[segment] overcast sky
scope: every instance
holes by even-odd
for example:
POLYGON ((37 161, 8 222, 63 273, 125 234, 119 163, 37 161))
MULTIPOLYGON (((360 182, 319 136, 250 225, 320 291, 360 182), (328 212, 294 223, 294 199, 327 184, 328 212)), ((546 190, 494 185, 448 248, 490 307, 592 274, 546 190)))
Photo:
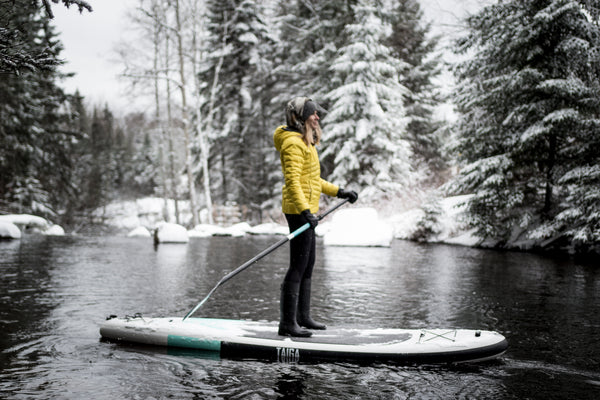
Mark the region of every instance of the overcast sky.
POLYGON ((117 107, 125 106, 128 102, 124 89, 125 85, 121 84, 117 77, 121 68, 116 61, 114 48, 126 26, 127 21, 125 14, 127 9, 137 4, 138 0, 89 0, 93 8, 92 13, 85 11, 80 15, 75 5, 68 9, 60 5, 54 5, 53 9, 55 16, 54 24, 61 35, 61 40, 65 48, 61 56, 68 62, 62 69, 66 72, 76 72, 75 77, 67 79, 63 85, 69 92, 74 92, 76 88, 89 101, 96 103, 102 103, 106 102, 117 107))
MULTIPOLYGON (((108 103, 111 107, 125 112, 131 109, 131 105, 137 103, 127 92, 127 85, 117 78, 121 68, 116 60, 115 47, 126 30, 127 24, 126 11, 138 5, 138 0, 88 0, 94 9, 92 13, 85 11, 80 15, 76 7, 69 9, 56 4, 53 8, 55 15, 55 24, 59 32, 65 49, 62 55, 67 61, 63 71, 76 73, 75 77, 67 79, 63 85, 69 92, 74 92, 77 88, 89 103, 96 104, 108 103)), ((459 28, 459 18, 467 13, 476 11, 485 2, 489 4, 490 0, 422 0, 421 3, 427 19, 433 21, 433 29, 438 32, 444 32, 447 37, 459 28)))

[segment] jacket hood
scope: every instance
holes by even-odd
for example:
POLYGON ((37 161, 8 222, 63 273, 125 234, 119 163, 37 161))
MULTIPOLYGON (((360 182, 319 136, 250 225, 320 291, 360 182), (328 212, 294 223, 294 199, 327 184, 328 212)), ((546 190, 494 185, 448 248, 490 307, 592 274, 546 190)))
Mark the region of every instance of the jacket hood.
POLYGON ((285 125, 277 127, 273 136, 275 148, 280 152, 284 141, 289 138, 296 137, 300 138, 301 136, 300 132, 291 129, 285 125))

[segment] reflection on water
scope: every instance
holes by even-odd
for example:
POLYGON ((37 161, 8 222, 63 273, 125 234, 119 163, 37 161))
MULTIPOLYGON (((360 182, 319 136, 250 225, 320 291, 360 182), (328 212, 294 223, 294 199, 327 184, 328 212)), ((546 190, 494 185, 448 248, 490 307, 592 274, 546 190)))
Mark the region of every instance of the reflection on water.
MULTIPOLYGON (((600 329, 600 273, 596 264, 530 254, 488 251, 466 248, 395 241, 391 248, 318 247, 318 258, 313 277, 313 315, 328 324, 370 327, 454 327, 498 330, 507 336, 511 347, 502 361, 473 366, 449 367, 378 365, 361 366, 347 363, 285 364, 220 359, 217 353, 118 345, 99 341, 98 325, 106 315, 140 313, 156 316, 182 316, 201 300, 222 277, 279 239, 270 237, 192 239, 189 244, 161 244, 155 249, 150 240, 135 238, 60 238, 27 236, 20 241, 0 242, 0 347, 0 398, 87 398, 104 399, 127 398, 289 399, 498 398, 596 398, 600 393, 600 345, 596 337, 600 329)), ((195 315, 200 316, 276 321, 279 314, 279 286, 287 268, 288 249, 286 245, 219 288, 195 315)))

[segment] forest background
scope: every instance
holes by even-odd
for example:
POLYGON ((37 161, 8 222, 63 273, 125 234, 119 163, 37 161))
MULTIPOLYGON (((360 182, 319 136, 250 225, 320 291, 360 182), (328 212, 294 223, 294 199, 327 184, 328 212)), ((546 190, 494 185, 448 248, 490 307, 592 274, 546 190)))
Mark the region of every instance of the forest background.
POLYGON ((141 0, 129 18, 139 37, 119 48, 122 76, 130 81, 132 90, 152 100, 152 112, 115 113, 108 105, 91 105, 78 93, 68 93, 60 86, 66 75, 60 71, 62 46, 52 21, 52 7, 70 6, 91 13, 93 3, 80 0, 0 0, 0 213, 30 213, 47 217, 72 230, 81 230, 95 211, 113 201, 153 196, 186 201, 192 211, 190 220, 176 221, 191 226, 198 224, 201 208, 210 219, 216 206, 235 203, 244 209, 246 220, 257 223, 278 214, 282 181, 278 156, 272 145, 272 131, 283 122, 283 107, 291 97, 306 95, 320 102, 330 113, 323 119, 324 143, 320 148, 323 178, 360 193, 360 204, 376 207, 384 216, 418 206, 426 210, 416 240, 435 234, 440 198, 468 194, 466 221, 489 246, 508 248, 527 242, 529 248, 560 249, 583 253, 600 251, 600 52, 599 1, 536 0, 494 2, 464 20, 466 33, 452 45, 457 62, 443 66, 439 44, 417 0, 280 1, 276 0, 141 0), (437 79, 447 66, 454 71, 458 85, 450 97, 444 96, 437 79), (435 110, 445 101, 456 105, 456 120, 441 120, 435 110))

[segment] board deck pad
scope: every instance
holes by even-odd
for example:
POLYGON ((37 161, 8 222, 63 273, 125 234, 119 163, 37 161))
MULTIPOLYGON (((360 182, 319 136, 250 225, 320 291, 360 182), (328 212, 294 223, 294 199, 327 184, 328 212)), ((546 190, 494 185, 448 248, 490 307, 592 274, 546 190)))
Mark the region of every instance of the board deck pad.
MULTIPOLYGON (((385 331, 379 332, 372 332, 366 337, 364 331, 355 329, 331 328, 325 331, 312 331, 314 336, 306 338, 300 337, 287 338, 293 341, 298 342, 346 345, 356 345, 379 344, 403 341, 410 339, 411 335, 407 333, 396 334, 386 333, 385 331)), ((243 336, 250 337, 259 337, 267 339, 284 341, 287 337, 279 336, 276 330, 267 332, 262 331, 256 332, 249 331, 243 336)))
POLYGON ((100 333, 103 338, 111 340, 171 347, 196 349, 219 352, 222 357, 262 359, 286 362, 310 361, 327 359, 340 361, 361 360, 375 361, 426 362, 432 363, 477 361, 494 358, 504 353, 508 346, 506 339, 498 332, 460 329, 364 329, 348 327, 331 327, 326 330, 316 331, 309 338, 278 336, 278 323, 223 319, 199 318, 149 318, 138 315, 122 318, 110 318, 101 325, 100 333))

